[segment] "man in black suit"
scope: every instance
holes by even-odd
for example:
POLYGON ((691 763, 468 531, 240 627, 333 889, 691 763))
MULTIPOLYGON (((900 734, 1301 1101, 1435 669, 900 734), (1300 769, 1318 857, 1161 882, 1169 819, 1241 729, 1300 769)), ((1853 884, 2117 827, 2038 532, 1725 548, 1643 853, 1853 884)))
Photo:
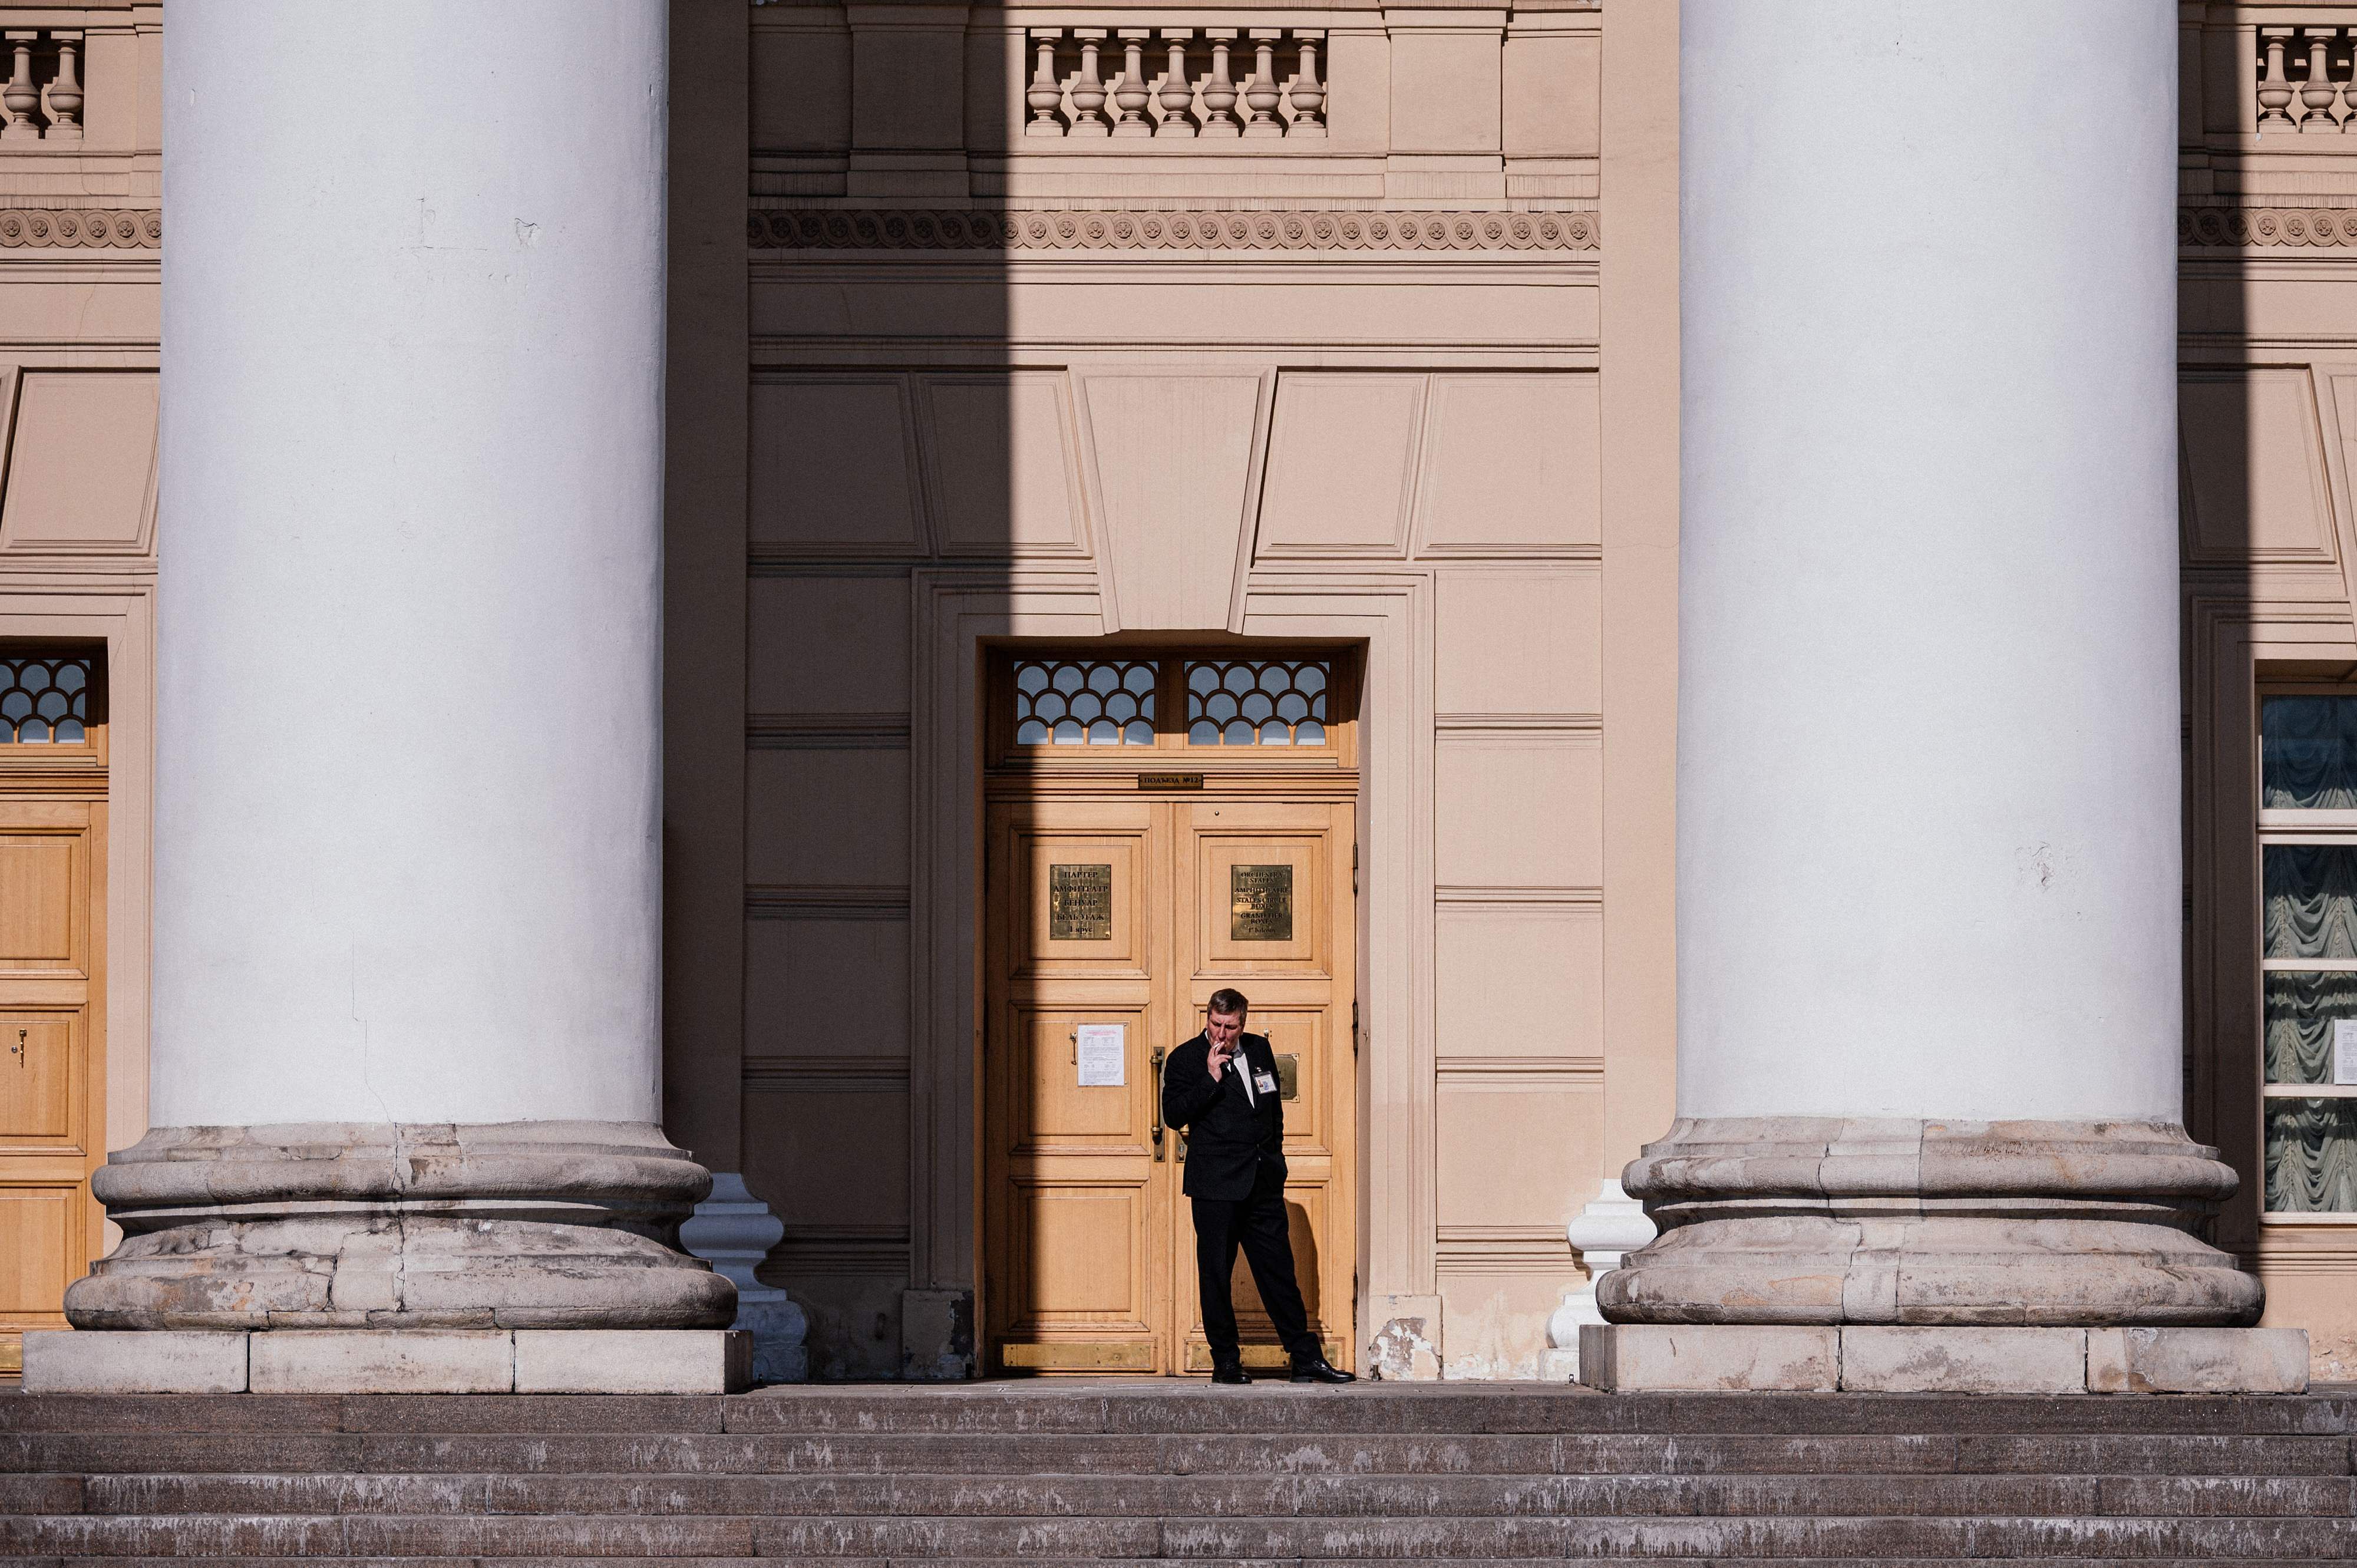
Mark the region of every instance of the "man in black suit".
POLYGON ((1350 1382, 1353 1375, 1329 1366, 1308 1327, 1295 1273, 1284 1193, 1287 1169, 1283 1152, 1283 1116, 1275 1058, 1265 1036, 1243 1032, 1249 1004, 1235 989, 1221 989, 1209 999, 1206 1029, 1171 1052, 1164 1068, 1163 1119, 1189 1134, 1183 1190, 1192 1202, 1202 1317, 1217 1383, 1248 1384, 1230 1291, 1234 1262, 1241 1243, 1263 1303, 1291 1357, 1293 1382, 1350 1382))

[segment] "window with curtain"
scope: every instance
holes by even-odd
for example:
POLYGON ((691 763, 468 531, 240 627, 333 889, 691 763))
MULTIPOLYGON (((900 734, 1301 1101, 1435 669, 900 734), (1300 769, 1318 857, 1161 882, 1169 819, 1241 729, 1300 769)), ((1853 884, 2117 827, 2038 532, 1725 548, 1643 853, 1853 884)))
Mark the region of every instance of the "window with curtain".
POLYGON ((2263 696, 2260 702, 2264 1126, 2266 1208, 2273 1213, 2357 1212, 2357 695, 2298 693, 2263 696))

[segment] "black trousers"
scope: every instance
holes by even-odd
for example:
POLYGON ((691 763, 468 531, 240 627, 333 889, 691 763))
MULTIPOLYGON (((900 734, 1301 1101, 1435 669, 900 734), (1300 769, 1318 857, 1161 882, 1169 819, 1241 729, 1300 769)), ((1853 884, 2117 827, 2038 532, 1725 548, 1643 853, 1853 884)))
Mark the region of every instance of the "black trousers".
POLYGON ((1264 1164, 1250 1197, 1238 1200, 1192 1198, 1202 1323, 1214 1361, 1234 1360, 1241 1344, 1231 1294, 1231 1283, 1239 1245, 1243 1249, 1263 1304, 1287 1351, 1299 1358, 1320 1348, 1308 1329, 1305 1308, 1296 1279, 1283 1184, 1264 1164))

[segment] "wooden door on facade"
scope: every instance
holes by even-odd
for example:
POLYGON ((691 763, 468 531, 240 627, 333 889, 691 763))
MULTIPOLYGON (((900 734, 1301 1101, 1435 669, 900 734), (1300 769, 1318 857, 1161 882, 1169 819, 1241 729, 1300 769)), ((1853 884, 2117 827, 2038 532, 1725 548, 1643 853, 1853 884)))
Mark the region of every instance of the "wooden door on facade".
MULTIPOLYGON (((1186 1139, 1159 1121, 1159 1061, 1196 1031, 1211 992, 1232 985, 1251 998, 1250 1030, 1268 1035, 1280 1061, 1296 1266, 1313 1325, 1339 1366, 1351 1355, 1355 1273, 1355 737, 1336 689, 1337 655, 1112 659, 1020 653, 996 669, 986 830, 983 1072, 986 1359, 993 1372, 1204 1370, 1189 1205, 1181 1191, 1186 1139)), ((1284 1359, 1240 1258, 1234 1288, 1248 1362, 1272 1367, 1284 1359)))
POLYGON ((24 1330, 64 1327, 62 1293, 104 1249, 102 1212, 89 1196, 88 1176, 103 1159, 104 910, 106 842, 106 739, 99 685, 103 662, 97 651, 0 651, 0 1373, 20 1370, 24 1330))

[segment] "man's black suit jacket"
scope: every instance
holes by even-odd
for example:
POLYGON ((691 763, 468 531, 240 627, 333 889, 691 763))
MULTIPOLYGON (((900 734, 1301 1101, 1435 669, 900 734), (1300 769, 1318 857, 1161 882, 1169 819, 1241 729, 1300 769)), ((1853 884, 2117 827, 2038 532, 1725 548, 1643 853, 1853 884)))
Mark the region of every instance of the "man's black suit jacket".
POLYGON ((1273 1084, 1276 1077, 1275 1058, 1267 1037, 1248 1033, 1240 1036, 1240 1047, 1215 1081, 1209 1074, 1210 1043, 1201 1033, 1172 1050, 1164 1066, 1163 1112, 1167 1123, 1188 1131, 1189 1141, 1182 1190, 1188 1197, 1238 1201, 1251 1195, 1262 1165, 1270 1165, 1272 1177, 1281 1183, 1288 1172, 1283 1154, 1283 1115, 1279 1092, 1265 1092, 1249 1101, 1239 1075, 1240 1069, 1265 1075, 1273 1084))

